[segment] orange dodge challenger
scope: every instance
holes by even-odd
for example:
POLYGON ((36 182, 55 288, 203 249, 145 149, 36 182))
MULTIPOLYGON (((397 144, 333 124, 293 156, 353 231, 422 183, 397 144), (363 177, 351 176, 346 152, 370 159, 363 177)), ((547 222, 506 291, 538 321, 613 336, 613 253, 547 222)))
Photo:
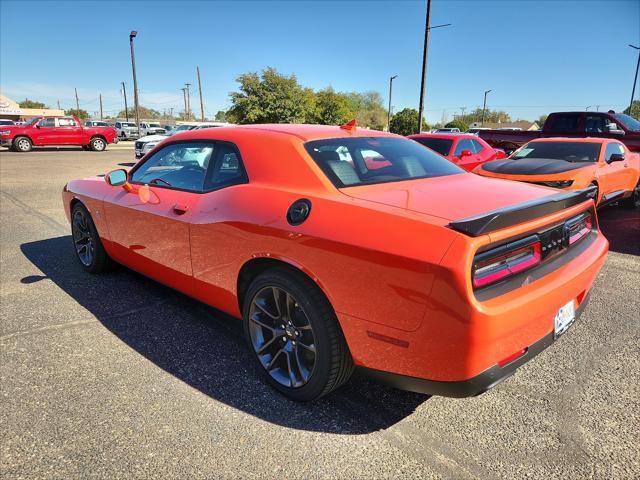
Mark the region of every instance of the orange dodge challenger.
POLYGON ((605 138, 545 138, 529 142, 511 155, 508 159, 487 162, 475 168, 474 173, 489 177, 520 181, 544 185, 560 189, 577 190, 590 186, 595 186, 594 198, 598 207, 614 202, 622 201, 623 205, 632 208, 640 208, 640 154, 631 152, 621 141, 605 138))
POLYGON ((546 187, 484 178, 466 171, 411 140, 388 133, 357 129, 351 123, 341 127, 301 125, 255 125, 192 131, 166 138, 129 170, 114 170, 107 175, 68 182, 62 195, 78 260, 86 272, 99 273, 116 261, 242 320, 247 343, 264 378, 276 389, 295 400, 308 401, 321 397, 347 381, 355 367, 394 386, 419 392, 456 397, 476 395, 494 386, 549 345, 571 325, 584 309, 593 282, 604 261, 609 245, 598 229, 591 189, 563 192, 546 187))

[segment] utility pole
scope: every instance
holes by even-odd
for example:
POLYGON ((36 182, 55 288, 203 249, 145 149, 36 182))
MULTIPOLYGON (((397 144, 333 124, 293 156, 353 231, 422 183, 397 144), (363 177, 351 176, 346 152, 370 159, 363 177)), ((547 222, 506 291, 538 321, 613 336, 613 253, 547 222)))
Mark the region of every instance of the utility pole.
POLYGON ((132 68, 134 87, 134 108, 135 120, 137 128, 138 136, 140 135, 139 118, 139 112, 138 91, 136 74, 135 63, 135 59, 133 39, 137 36, 137 31, 130 31, 130 46, 131 54, 132 68))
POLYGON ((187 89, 188 88, 184 87, 180 89, 183 91, 184 103, 184 117, 186 121, 187 119, 188 112, 187 109, 187 93, 186 95, 187 89))
POLYGON ((103 107, 102 100, 102 96, 100 93, 99 97, 100 109, 100 119, 102 122, 103 118, 103 107))
POLYGON ((199 66, 197 66, 197 72, 198 86, 200 103, 201 113, 201 121, 204 122, 205 120, 204 108, 203 103, 202 91, 201 84, 201 80, 199 66))
POLYGON ((60 102, 61 101, 57 100, 57 104, 58 110, 62 109, 60 107, 60 102))
POLYGON ((640 47, 629 44, 629 46, 637 50, 638 52, 638 59, 635 73, 632 91, 631 98, 629 106, 629 114, 631 117, 631 112, 635 91, 636 84, 637 82, 638 72, 640 68, 640 47))
POLYGON ((390 132, 391 109, 392 95, 392 83, 395 78, 399 75, 395 75, 390 77, 389 82, 389 99, 388 120, 388 130, 386 131, 390 132))
POLYGON ((491 92, 493 90, 488 90, 484 92, 484 100, 482 114, 481 126, 483 127, 484 125, 485 114, 486 108, 486 102, 487 94, 491 92))
POLYGON ((122 84, 124 99, 125 109, 125 113, 126 121, 129 122, 128 111, 127 100, 125 83, 123 80, 122 84))
POLYGON ((172 107, 169 108, 170 112, 170 116, 173 120, 173 112, 174 108, 172 107))
POLYGON ((191 84, 189 83, 185 83, 186 88, 187 108, 188 116, 189 120, 191 120, 191 116, 190 99, 190 88, 191 84))
POLYGON ((79 103, 77 91, 77 88, 74 88, 75 93, 76 103, 77 108, 76 111, 76 115, 79 116, 79 103))

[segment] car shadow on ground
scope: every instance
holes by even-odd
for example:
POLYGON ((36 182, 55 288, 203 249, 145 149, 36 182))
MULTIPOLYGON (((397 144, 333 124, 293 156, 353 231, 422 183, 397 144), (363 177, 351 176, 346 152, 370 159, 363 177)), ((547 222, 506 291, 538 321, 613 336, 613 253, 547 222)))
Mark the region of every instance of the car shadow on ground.
POLYGON ((598 211, 598 217, 600 229, 608 240, 610 251, 640 256, 640 209, 627 209, 614 205, 602 209, 598 211))
POLYGON ((373 382, 357 374, 344 386, 329 396, 312 403, 302 404, 290 401, 260 381, 260 374, 244 341, 240 321, 123 267, 102 275, 92 275, 83 271, 76 260, 70 235, 22 244, 21 251, 43 274, 24 277, 20 282, 27 288, 40 281, 52 281, 91 313, 109 330, 130 347, 169 373, 212 398, 269 422, 292 428, 341 434, 363 434, 389 427, 404 419, 430 397, 423 395, 396 390, 373 382))

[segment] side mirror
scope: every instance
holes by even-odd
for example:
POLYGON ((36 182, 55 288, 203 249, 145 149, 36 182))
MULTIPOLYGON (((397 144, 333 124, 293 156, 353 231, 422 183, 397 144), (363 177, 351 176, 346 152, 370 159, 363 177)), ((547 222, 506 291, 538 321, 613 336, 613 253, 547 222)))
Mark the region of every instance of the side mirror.
POLYGON ((36 128, 39 128, 37 129, 41 128, 41 125, 40 124, 36 124, 36 128))
POLYGON ((124 186, 127 182, 127 176, 128 178, 127 172, 123 169, 118 169, 110 172, 105 175, 105 180, 109 185, 114 186, 124 186))
POLYGON ((469 150, 462 150, 461 155, 460 153, 460 158, 473 155, 471 154, 473 153, 469 150))
POLYGON ((607 161, 608 164, 619 161, 624 161, 625 159, 625 155, 622 153, 615 153, 611 155, 607 161))

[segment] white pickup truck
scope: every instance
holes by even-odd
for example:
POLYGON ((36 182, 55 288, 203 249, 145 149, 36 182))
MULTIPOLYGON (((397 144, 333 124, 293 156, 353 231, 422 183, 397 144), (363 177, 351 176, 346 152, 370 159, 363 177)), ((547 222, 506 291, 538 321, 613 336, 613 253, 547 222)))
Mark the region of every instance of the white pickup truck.
POLYGON ((162 135, 166 133, 165 129, 161 127, 159 123, 154 123, 140 122, 140 138, 149 135, 162 135))
POLYGON ((138 128, 135 123, 131 122, 116 121, 114 126, 115 126, 117 133, 119 139, 124 140, 136 139, 139 138, 138 128))

